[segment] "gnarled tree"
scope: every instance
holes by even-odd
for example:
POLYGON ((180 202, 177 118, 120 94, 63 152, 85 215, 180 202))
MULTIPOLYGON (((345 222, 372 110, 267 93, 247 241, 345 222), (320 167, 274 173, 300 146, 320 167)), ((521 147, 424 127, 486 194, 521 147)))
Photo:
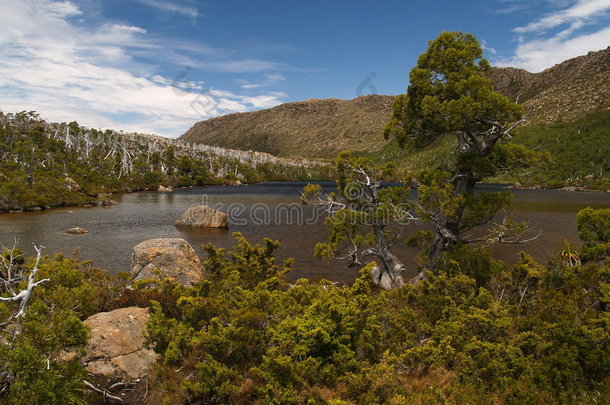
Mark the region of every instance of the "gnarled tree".
MULTIPOLYGON (((428 50, 419 57, 417 65, 410 71, 410 83, 406 93, 397 97, 393 105, 393 116, 383 131, 386 138, 395 137, 403 148, 420 148, 444 136, 453 136, 457 141, 455 167, 428 171, 416 179, 419 183, 419 213, 434 225, 434 233, 428 244, 428 268, 434 269, 440 257, 453 245, 460 242, 466 230, 490 221, 500 208, 510 201, 511 195, 499 193, 484 194, 474 192, 475 184, 493 173, 506 162, 506 158, 519 147, 507 146, 503 151, 498 142, 510 136, 510 131, 522 121, 522 111, 520 106, 493 90, 492 82, 486 75, 491 66, 484 58, 478 42, 473 35, 457 32, 442 32, 437 39, 430 41, 428 50)), ((506 222, 501 225, 508 229, 510 224, 506 222)), ((516 152, 523 153, 522 148, 516 152)))
POLYGON ((306 187, 302 195, 303 202, 323 207, 331 215, 325 220, 330 229, 329 243, 318 243, 315 248, 314 256, 324 260, 336 259, 349 261, 349 266, 363 266, 370 260, 374 260, 377 264, 372 270, 372 280, 386 290, 404 285, 402 274, 406 267, 390 249, 400 238, 401 225, 417 219, 411 214, 411 206, 407 201, 409 187, 399 186, 381 188, 381 180, 393 178, 393 166, 380 168, 368 159, 354 157, 345 151, 339 155, 337 167, 339 178, 337 182, 338 193, 322 194, 320 186, 311 184, 306 187))

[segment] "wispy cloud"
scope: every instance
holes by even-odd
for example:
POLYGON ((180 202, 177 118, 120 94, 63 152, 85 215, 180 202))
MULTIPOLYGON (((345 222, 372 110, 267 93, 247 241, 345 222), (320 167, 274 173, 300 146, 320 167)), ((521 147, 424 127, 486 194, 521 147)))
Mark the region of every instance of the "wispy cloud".
POLYGON ((132 0, 145 5, 157 9, 164 12, 169 12, 181 14, 193 18, 199 17, 199 11, 194 7, 188 6, 174 2, 165 0, 132 0))
POLYGON ((496 14, 513 14, 517 12, 529 9, 531 5, 527 0, 499 0, 499 7, 492 9, 491 11, 496 14))
POLYGON ((486 51, 489 52, 494 55, 498 53, 497 52, 495 48, 489 47, 486 41, 482 39, 480 42, 481 42, 481 48, 486 51))
MULTIPOLYGON (((72 1, 24 0, 17 2, 0 0, 0 76, 0 108, 5 111, 36 110, 51 120, 66 121, 78 120, 82 124, 94 127, 122 129, 141 132, 150 132, 176 137, 196 121, 221 114, 270 107, 279 103, 281 96, 276 93, 261 94, 253 96, 231 93, 192 79, 191 71, 177 72, 175 78, 155 73, 157 67, 134 59, 134 55, 145 54, 167 57, 169 44, 157 38, 152 40, 143 28, 122 23, 105 22, 99 25, 79 24, 78 20, 86 14, 72 1)), ((221 59, 214 68, 228 70, 227 64, 243 65, 250 70, 260 71, 278 67, 275 63, 262 61, 225 61, 219 51, 208 48, 199 49, 196 45, 178 44, 171 49, 189 48, 190 52, 201 51, 200 56, 221 59)))
POLYGON ((238 79, 237 81, 243 89, 256 89, 271 86, 284 81, 287 79, 283 75, 278 73, 273 74, 269 74, 265 75, 265 79, 263 81, 256 83, 252 83, 248 81, 242 79, 238 79))
POLYGON ((550 0, 552 7, 563 6, 536 19, 525 25, 514 28, 513 32, 518 35, 518 44, 512 56, 495 59, 494 64, 501 66, 510 66, 519 67, 534 72, 538 72, 570 58, 585 54, 590 51, 605 49, 610 43, 610 23, 609 19, 610 5, 609 0, 550 0))

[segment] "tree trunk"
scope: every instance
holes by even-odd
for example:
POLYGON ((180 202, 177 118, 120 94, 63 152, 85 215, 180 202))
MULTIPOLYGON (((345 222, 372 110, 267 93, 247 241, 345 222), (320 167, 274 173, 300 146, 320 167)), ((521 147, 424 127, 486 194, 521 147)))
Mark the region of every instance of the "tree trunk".
MULTIPOLYGON (((443 253, 459 240, 460 226, 462 218, 464 214, 464 208, 462 205, 457 211, 454 217, 450 218, 444 218, 436 224, 436 230, 434 238, 428 252, 428 269, 435 270, 439 260, 443 253)), ((456 174, 453 181, 454 187, 453 195, 465 195, 472 192, 476 183, 473 172, 469 170, 460 169, 456 174)), ((424 278, 421 272, 415 279, 420 280, 424 278)))
POLYGON ((380 225, 373 225, 375 235, 377 243, 375 254, 380 260, 380 266, 376 266, 371 272, 371 275, 374 282, 384 289, 388 290, 394 288, 400 287, 404 285, 402 274, 406 268, 404 266, 400 261, 390 250, 386 237, 383 232, 383 227, 380 225))

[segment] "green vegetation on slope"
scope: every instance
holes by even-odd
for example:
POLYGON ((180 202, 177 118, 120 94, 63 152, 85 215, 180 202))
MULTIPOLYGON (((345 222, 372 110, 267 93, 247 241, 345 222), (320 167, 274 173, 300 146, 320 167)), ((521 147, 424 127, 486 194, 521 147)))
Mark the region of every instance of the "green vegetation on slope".
POLYGON ((593 113, 573 123, 529 126, 519 128, 512 142, 523 145, 532 150, 545 151, 550 152, 552 161, 547 164, 534 166, 526 171, 519 171, 497 178, 498 181, 519 182, 524 185, 531 186, 538 184, 549 187, 575 186, 601 190, 610 189, 610 110, 593 113))
MULTIPOLYGON (((515 136, 506 142, 524 146, 533 151, 550 153, 550 157, 528 167, 497 175, 485 180, 489 182, 512 183, 518 182, 524 186, 531 187, 538 185, 549 188, 559 188, 569 186, 598 190, 610 190, 610 110, 592 113, 573 123, 563 123, 543 125, 522 126, 515 130, 515 136)), ((409 171, 418 169, 451 165, 455 160, 456 141, 450 139, 438 140, 420 149, 407 151, 400 148, 396 141, 392 141, 379 151, 362 153, 358 154, 379 163, 394 162, 398 167, 409 171)))
MULTIPOLYGON (((516 144, 522 138, 541 143, 531 145, 554 153, 551 165, 538 165, 515 176, 498 177, 490 180, 513 182, 550 187, 577 186, 601 189, 608 188, 607 163, 599 163, 600 154, 608 154, 608 134, 610 130, 607 119, 603 119, 610 104, 610 48, 565 61, 540 73, 533 74, 520 69, 508 68, 494 68, 487 73, 493 83, 494 90, 521 104, 528 121, 517 131, 516 144), (597 150, 584 144, 578 132, 589 125, 595 127, 587 130, 593 143, 603 144, 597 150), (572 134, 562 139, 564 150, 551 143, 561 134, 572 134), (583 179, 592 174, 597 180, 583 179)), ((182 138, 189 141, 242 149, 261 150, 282 156, 333 157, 342 150, 349 150, 381 162, 392 160, 406 169, 421 169, 451 161, 454 150, 447 144, 431 144, 419 152, 401 153, 395 143, 383 141, 382 129, 391 117, 391 106, 395 96, 370 95, 351 100, 326 99, 283 104, 270 109, 215 118, 196 123, 182 138)))

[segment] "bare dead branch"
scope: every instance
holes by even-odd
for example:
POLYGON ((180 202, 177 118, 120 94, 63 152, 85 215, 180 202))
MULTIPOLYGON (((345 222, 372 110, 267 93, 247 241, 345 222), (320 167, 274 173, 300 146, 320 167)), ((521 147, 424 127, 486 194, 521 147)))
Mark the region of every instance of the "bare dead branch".
POLYGON ((108 398, 109 399, 118 402, 123 403, 124 401, 123 399, 117 396, 112 394, 106 390, 97 387, 91 383, 85 380, 81 381, 90 389, 95 392, 102 395, 104 399, 108 398))

